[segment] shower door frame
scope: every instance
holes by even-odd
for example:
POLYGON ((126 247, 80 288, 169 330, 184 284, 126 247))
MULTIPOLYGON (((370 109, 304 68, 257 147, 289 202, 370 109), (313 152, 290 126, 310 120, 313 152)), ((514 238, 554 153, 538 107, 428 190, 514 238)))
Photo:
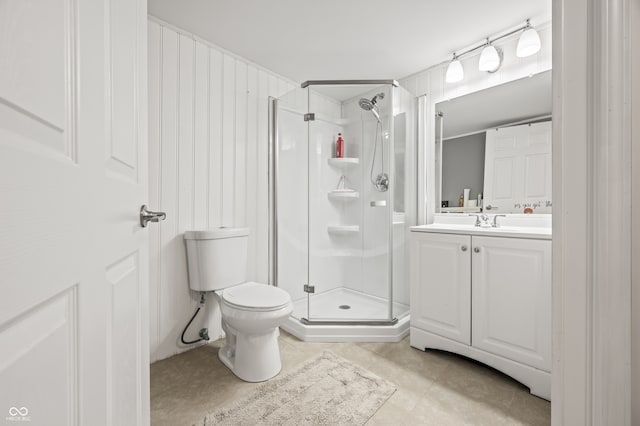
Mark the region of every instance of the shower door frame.
MULTIPOLYGON (((269 251, 268 255, 269 265, 269 284, 278 287, 278 205, 277 201, 278 189, 278 115, 278 98, 269 97, 269 113, 268 117, 269 125, 268 173, 269 201, 269 251)), ((394 317, 393 304, 393 270, 394 194, 394 184, 390 184, 388 191, 389 202, 387 250, 388 256, 388 299, 387 303, 388 315, 386 320, 314 320, 306 318, 298 319, 302 324, 323 326, 330 325, 355 325, 392 326, 398 324, 398 318, 394 317)), ((382 79, 378 80, 307 80, 300 85, 302 89, 315 85, 391 85, 392 102, 396 95, 394 88, 401 86, 396 80, 382 79)), ((389 174, 395 180, 394 149, 395 149, 393 111, 393 106, 390 114, 391 120, 389 130, 391 135, 389 147, 389 174)), ((311 317, 310 312, 310 293, 307 293, 307 317, 311 317)), ((307 241, 307 256, 310 252, 309 241, 307 241)), ((307 268, 307 278, 310 265, 308 261, 307 268)), ((307 134, 307 143, 309 143, 309 134, 307 134)), ((305 286, 311 284, 306 282, 305 286)))

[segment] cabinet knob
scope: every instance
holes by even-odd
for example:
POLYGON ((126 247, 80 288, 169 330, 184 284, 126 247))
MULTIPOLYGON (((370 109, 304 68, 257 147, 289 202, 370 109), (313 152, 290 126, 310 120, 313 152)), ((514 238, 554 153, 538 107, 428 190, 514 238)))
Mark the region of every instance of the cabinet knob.
POLYGON ((476 247, 472 250, 476 253, 479 253, 480 252, 480 248, 478 247, 476 247))
POLYGON ((468 249, 466 245, 462 245, 464 246, 461 246, 461 250, 464 252, 468 250, 466 249, 468 249))

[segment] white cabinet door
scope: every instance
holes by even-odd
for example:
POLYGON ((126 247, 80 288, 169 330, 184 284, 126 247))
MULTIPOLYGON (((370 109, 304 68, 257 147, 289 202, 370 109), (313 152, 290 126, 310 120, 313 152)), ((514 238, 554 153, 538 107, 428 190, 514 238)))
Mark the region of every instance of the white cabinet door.
POLYGON ((411 266, 411 326, 416 327, 465 344, 470 345, 471 308, 470 265, 470 237, 461 235, 419 233, 415 231, 412 235, 411 266))
POLYGON ((551 150, 552 130, 551 121, 497 129, 486 131, 486 142, 484 184, 485 198, 484 203, 487 208, 496 209, 498 213, 522 213, 525 207, 533 207, 537 213, 551 212, 550 207, 547 203, 551 201, 551 150))
POLYGON ((545 371, 551 371, 551 241, 474 236, 472 242, 473 248, 472 271, 473 280, 472 313, 473 332, 471 344, 475 347, 545 371))

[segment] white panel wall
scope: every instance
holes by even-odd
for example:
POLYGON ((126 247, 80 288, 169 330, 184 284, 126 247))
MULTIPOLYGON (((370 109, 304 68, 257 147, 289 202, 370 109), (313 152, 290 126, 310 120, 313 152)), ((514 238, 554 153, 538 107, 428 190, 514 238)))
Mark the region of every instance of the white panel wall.
MULTIPOLYGON (((168 219, 159 226, 149 228, 151 243, 150 257, 151 361, 162 359, 189 348, 179 343, 182 330, 194 311, 199 296, 189 291, 183 231, 190 229, 225 226, 230 227, 247 227, 251 228, 248 273, 249 280, 267 281, 267 239, 268 205, 267 200, 268 96, 277 97, 294 88, 294 84, 247 61, 150 17, 149 29, 149 154, 150 209, 166 211, 168 219)), ((185 339, 193 340, 201 327, 206 326, 212 339, 222 336, 217 308, 211 299, 192 326, 185 339)))

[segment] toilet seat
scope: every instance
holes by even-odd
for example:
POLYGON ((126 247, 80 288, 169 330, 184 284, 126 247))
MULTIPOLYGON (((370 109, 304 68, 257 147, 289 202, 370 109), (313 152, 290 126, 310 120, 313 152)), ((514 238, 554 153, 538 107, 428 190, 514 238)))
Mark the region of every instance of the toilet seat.
POLYGON ((285 307, 291 303, 290 295, 285 291, 279 288, 254 282, 247 282, 226 289, 222 292, 221 299, 226 306, 236 309, 246 311, 252 311, 267 312, 279 310, 285 307))

